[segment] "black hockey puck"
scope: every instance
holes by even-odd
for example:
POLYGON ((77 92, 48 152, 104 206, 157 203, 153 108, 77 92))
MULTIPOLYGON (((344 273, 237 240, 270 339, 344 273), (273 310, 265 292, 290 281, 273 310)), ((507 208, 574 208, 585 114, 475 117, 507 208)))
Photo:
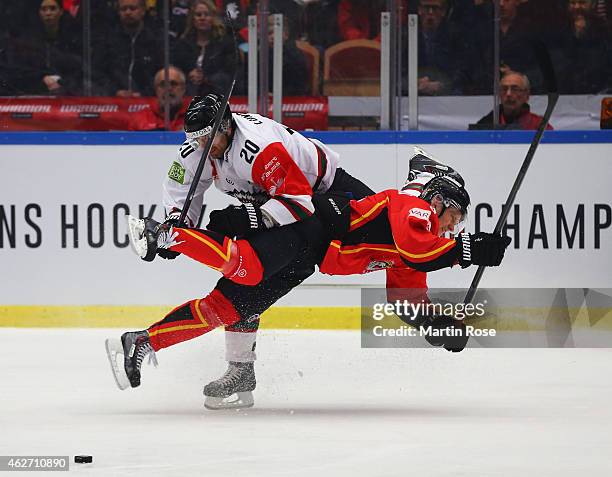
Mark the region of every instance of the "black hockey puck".
POLYGON ((92 463, 93 461, 93 457, 90 455, 78 455, 74 457, 74 462, 77 463, 92 463))

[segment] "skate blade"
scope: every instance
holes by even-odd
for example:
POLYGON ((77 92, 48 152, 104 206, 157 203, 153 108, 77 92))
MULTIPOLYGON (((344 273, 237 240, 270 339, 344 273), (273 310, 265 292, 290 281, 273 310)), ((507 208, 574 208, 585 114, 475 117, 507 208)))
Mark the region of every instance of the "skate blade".
POLYGON ((204 407, 210 410, 239 409, 252 407, 254 404, 254 400, 252 392, 248 391, 249 392, 239 392, 225 398, 206 396, 204 407))
POLYGON ((147 251, 147 243, 146 239, 143 235, 145 227, 144 220, 135 218, 135 217, 126 214, 126 217, 130 242, 132 249, 138 256, 142 258, 146 255, 147 251))
POLYGON ((112 339, 106 339, 105 344, 108 358, 115 381, 120 390, 124 390, 131 386, 125 371, 123 363, 124 359, 124 351, 120 340, 112 339))

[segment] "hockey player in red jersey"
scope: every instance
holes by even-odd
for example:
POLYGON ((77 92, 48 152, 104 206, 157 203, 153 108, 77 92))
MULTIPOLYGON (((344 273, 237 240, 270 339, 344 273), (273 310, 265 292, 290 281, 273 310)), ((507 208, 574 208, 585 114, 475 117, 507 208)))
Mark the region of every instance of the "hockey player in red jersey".
MULTIPOLYGON (((314 197, 320 228, 311 221, 310 228, 319 243, 320 270, 324 273, 334 274, 365 273, 379 269, 412 270, 423 273, 458 264, 465 268, 471 264, 493 266, 500 264, 510 239, 491 234, 460 234, 456 240, 440 236, 445 232, 454 230, 464 218, 469 204, 469 196, 462 183, 451 176, 441 176, 430 179, 416 198, 411 191, 388 190, 359 200, 350 200, 342 195, 327 194, 314 197)), ((256 285, 270 273, 269 265, 265 261, 266 257, 258 254, 252 244, 258 237, 266 237, 270 232, 258 234, 251 238, 233 239, 208 230, 176 227, 147 219, 134 222, 131 226, 133 243, 140 256, 145 259, 153 258, 156 253, 178 252, 220 271, 228 280, 247 285, 256 285)), ((230 325, 241 318, 231 313, 231 304, 220 295, 217 309, 198 299, 189 304, 189 312, 199 317, 201 323, 194 327, 190 336, 180 335, 180 341, 201 335, 220 325, 230 325)), ((171 333, 164 336, 155 333, 155 324, 149 330, 146 346, 156 350, 176 343, 171 333)), ((168 329, 185 318, 187 310, 179 307, 166 318, 162 326, 168 329)), ((138 373, 143 356, 126 357, 126 372, 138 373)), ((273 244, 277 253, 292 254, 291 248, 284 247, 282 234, 278 236, 279 241, 273 244)))

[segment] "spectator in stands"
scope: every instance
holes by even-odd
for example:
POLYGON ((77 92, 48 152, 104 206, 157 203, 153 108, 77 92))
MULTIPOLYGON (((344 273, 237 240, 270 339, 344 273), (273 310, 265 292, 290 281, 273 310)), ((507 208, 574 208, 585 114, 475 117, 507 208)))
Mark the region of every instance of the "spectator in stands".
MULTIPOLYGON (((282 83, 284 96, 302 96, 308 93, 310 76, 308 70, 304 53, 297 47, 295 39, 292 37, 288 18, 284 14, 283 19, 283 79, 282 83)), ((268 38, 270 50, 269 59, 269 80, 270 91, 272 91, 273 57, 272 52, 274 38, 273 21, 272 17, 269 17, 268 26, 268 38)))
POLYGON ((537 0, 527 1, 523 0, 517 7, 517 16, 525 19, 525 22, 529 22, 530 29, 536 31, 539 39, 547 39, 550 33, 560 29, 562 25, 563 17, 565 6, 563 1, 555 0, 537 0))
POLYGON ((146 9, 145 0, 118 0, 117 7, 120 21, 106 35, 101 45, 94 49, 94 61, 98 74, 106 73, 106 93, 123 97, 153 96, 153 89, 150 80, 162 65, 163 46, 158 34, 144 24, 146 9))
MULTIPOLYGON (((92 44, 98 42, 100 38, 105 37, 116 22, 117 14, 117 0, 89 0, 89 9, 90 19, 89 24, 91 31, 92 44)), ((63 0, 64 10, 68 13, 76 20, 79 25, 83 25, 84 21, 83 17, 84 11, 82 0, 63 0)))
POLYGON ((129 130, 165 130, 165 97, 167 93, 170 110, 169 113, 169 130, 182 130, 183 128, 185 114, 190 101, 190 97, 185 97, 186 85, 186 79, 184 73, 179 69, 170 65, 168 73, 168 84, 165 80, 165 69, 160 69, 156 74, 154 80, 154 84, 156 95, 156 102, 151 108, 145 109, 137 113, 131 114, 129 130))
POLYGON ((304 37, 310 44, 318 48, 322 51, 333 44, 339 42, 338 8, 339 0, 311 0, 305 4, 304 17, 304 37))
POLYGON ((418 89, 420 95, 443 95, 453 93, 456 88, 454 84, 455 65, 463 60, 461 49, 463 36, 453 35, 447 21, 448 5, 447 0, 419 0, 418 8, 419 20, 419 43, 418 60, 419 68, 418 89))
POLYGON ((192 4, 188 18, 186 29, 179 39, 173 46, 171 56, 171 62, 187 73, 187 95, 204 95, 211 91, 225 91, 228 87, 233 76, 235 52, 233 38, 227 33, 223 22, 217 13, 216 5, 210 0, 195 0, 192 4))
POLYGON ((15 84, 19 80, 21 72, 9 64, 13 52, 12 51, 12 41, 24 27, 23 1, 19 0, 9 0, 3 5, 4 11, 0 18, 0 96, 19 94, 15 84))
POLYGON ((555 61, 558 71, 560 93, 565 94, 595 94, 612 87, 612 51, 609 34, 605 23, 597 14, 595 7, 595 0, 568 0, 567 5, 566 23, 557 40, 553 44, 555 61))
POLYGON ((370 39, 378 39, 380 34, 380 14, 383 9, 383 2, 379 0, 340 0, 338 7, 338 27, 341 40, 370 39))
POLYGON ((29 28, 27 11, 30 5, 22 0, 5 0, 2 5, 3 11, 1 16, 0 14, 0 36, 4 36, 5 34, 12 37, 16 37, 29 28))
MULTIPOLYGON (((530 95, 530 83, 528 77, 521 73, 513 71, 509 71, 505 73, 500 82, 500 100, 499 129, 508 129, 533 130, 538 128, 542 117, 530 112, 530 107, 528 103, 530 95)), ((469 127, 472 129, 493 129, 493 111, 479 120, 475 127, 469 127)), ((550 123, 546 129, 553 129, 550 123)))
MULTIPOLYGON (((543 86, 541 74, 532 48, 533 30, 530 21, 523 13, 525 5, 519 0, 500 0, 500 57, 502 73, 509 70, 524 72, 531 80, 533 88, 537 91, 541 91, 543 86)), ((493 73, 494 43, 492 23, 493 17, 493 6, 489 1, 475 6, 475 17, 477 21, 473 29, 469 59, 462 69, 464 90, 468 94, 491 94, 493 87, 493 73)))
MULTIPOLYGON (((190 0, 169 0, 169 35, 171 39, 176 39, 184 32, 187 22, 189 11, 190 0)), ((160 0, 157 0, 155 7, 155 23, 156 21, 158 31, 163 31, 163 10, 164 2, 160 0)))
POLYGON ((65 15, 60 0, 41 0, 38 6, 38 17, 30 29, 21 32, 18 38, 11 40, 7 46, 6 59, 8 69, 16 73, 16 77, 11 79, 12 87, 23 94, 45 94, 58 95, 79 94, 81 86, 81 35, 70 15, 65 15))

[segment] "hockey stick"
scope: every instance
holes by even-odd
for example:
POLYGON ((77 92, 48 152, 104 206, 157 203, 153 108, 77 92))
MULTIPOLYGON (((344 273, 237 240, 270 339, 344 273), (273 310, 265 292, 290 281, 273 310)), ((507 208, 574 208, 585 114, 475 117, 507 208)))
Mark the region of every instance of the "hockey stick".
POLYGON ((236 34, 232 24, 231 19, 228 14, 227 22, 230 26, 234 43, 234 69, 232 81, 225 95, 222 107, 217 111, 210 136, 203 151, 196 170, 189 190, 179 218, 179 224, 185 224, 185 220, 195 193, 198 184, 212 146, 213 141, 218 131, 224 115, 225 110, 228 105, 236 80, 238 68, 238 48, 236 38, 236 34))
MULTIPOLYGON (((547 89, 547 94, 548 98, 546 111, 541 121, 519 172, 503 208, 493 233, 500 234, 506 222, 508 216, 520 187, 525 177, 559 97, 555 74, 550 55, 546 47, 543 43, 536 43, 534 46, 534 52, 543 75, 547 89)), ((486 267, 481 265, 479 266, 464 300, 465 305, 471 302, 476 292, 486 267)))

